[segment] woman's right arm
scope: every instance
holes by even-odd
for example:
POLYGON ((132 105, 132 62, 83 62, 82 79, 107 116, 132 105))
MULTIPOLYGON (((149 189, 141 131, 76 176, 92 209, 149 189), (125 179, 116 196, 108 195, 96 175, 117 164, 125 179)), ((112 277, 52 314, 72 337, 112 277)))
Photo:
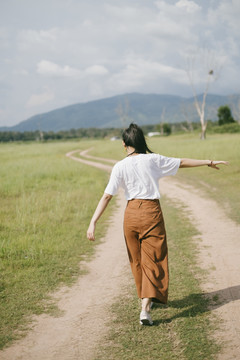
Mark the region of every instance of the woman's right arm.
POLYGON ((184 168, 197 167, 206 165, 212 168, 219 170, 219 168, 217 165, 221 164, 228 165, 228 162, 224 161, 217 161, 205 160, 201 160, 182 158, 180 164, 180 168, 184 168))
POLYGON ((108 204, 112 198, 112 195, 105 193, 104 193, 98 204, 96 209, 90 222, 89 227, 87 231, 87 238, 92 241, 96 240, 95 239, 95 232, 96 224, 99 219, 105 210, 108 204))

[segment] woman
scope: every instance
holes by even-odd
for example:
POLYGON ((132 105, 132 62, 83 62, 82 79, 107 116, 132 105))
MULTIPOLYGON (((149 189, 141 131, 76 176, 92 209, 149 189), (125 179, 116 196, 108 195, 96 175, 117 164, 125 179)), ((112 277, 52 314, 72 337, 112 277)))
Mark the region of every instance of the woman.
POLYGON ((106 208, 113 195, 117 193, 119 187, 123 187, 127 201, 127 205, 124 218, 124 234, 129 258, 133 275, 135 280, 138 296, 142 301, 142 307, 140 315, 140 325, 153 325, 150 313, 151 302, 167 303, 168 293, 168 254, 165 227, 162 213, 159 201, 160 196, 158 184, 159 179, 165 176, 175 175, 179 168, 195 167, 206 165, 215 169, 219 169, 216 165, 228 163, 224 161, 198 160, 173 158, 166 157, 158 154, 154 154, 148 147, 143 133, 141 128, 132 123, 123 133, 122 137, 124 146, 127 152, 127 157, 114 165, 109 182, 92 218, 87 233, 88 240, 95 240, 95 230, 96 224, 106 208))

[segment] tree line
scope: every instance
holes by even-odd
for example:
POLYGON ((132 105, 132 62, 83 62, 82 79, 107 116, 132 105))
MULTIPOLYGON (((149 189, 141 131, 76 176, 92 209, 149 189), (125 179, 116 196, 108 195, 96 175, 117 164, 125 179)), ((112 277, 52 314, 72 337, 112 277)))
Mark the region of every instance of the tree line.
MULTIPOLYGON (((23 141, 38 141, 61 140, 68 140, 82 138, 80 139, 89 138, 121 138, 123 128, 106 128, 102 129, 96 128, 81 128, 79 129, 63 130, 58 132, 37 130, 33 131, 18 132, 16 131, 0 131, 0 142, 23 141)), ((225 105, 226 106, 220 106, 218 110, 218 121, 214 121, 208 120, 208 128, 210 132, 215 132, 219 133, 228 132, 240 132, 240 126, 237 121, 233 119, 229 106, 225 105)), ((143 125, 142 128, 145 134, 152 132, 158 132, 160 135, 167 136, 172 133, 185 132, 192 132, 200 129, 200 123, 182 122, 179 123, 163 123, 152 125, 143 125)))

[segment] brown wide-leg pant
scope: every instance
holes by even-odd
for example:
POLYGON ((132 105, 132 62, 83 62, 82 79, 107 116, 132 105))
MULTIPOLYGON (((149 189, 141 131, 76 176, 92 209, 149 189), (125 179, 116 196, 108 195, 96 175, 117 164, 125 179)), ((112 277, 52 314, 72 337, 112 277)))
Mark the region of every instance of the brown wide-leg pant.
POLYGON ((152 298, 152 301, 164 303, 167 303, 169 275, 168 272, 168 254, 166 236, 164 221, 160 205, 159 200, 148 200, 134 199, 127 202, 124 219, 124 232, 127 249, 132 271, 134 277, 139 298, 152 298))

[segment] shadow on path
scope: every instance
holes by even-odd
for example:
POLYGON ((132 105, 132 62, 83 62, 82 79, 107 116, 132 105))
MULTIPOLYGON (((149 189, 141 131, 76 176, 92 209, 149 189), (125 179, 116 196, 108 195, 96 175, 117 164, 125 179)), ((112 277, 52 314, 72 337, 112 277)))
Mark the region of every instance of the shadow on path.
MULTIPOLYGON (((153 321, 155 326, 165 323, 169 323, 178 318, 184 318, 195 317, 207 312, 209 312, 236 300, 240 300, 240 285, 235 286, 208 293, 194 293, 187 296, 181 299, 177 300, 169 301, 166 308, 172 308, 182 310, 176 314, 171 317, 166 319, 157 320, 153 321)), ((155 307, 159 307, 158 305, 154 305, 155 307)))

